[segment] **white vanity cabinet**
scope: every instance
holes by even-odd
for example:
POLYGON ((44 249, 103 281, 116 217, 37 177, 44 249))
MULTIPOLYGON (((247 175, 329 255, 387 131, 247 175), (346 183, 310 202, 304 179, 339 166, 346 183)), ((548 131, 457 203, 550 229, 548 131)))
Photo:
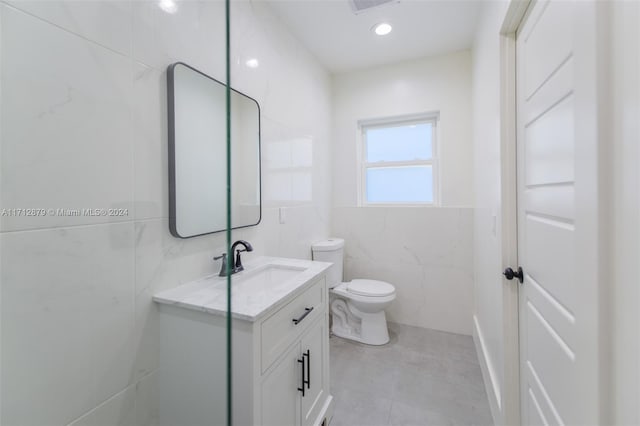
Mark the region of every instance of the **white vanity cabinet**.
POLYGON ((317 319, 309 329, 296 344, 291 347, 278 361, 274 367, 264 378, 261 385, 261 424, 267 426, 296 425, 309 425, 322 424, 323 419, 321 413, 326 415, 327 405, 331 400, 329 396, 328 382, 326 378, 328 361, 327 338, 328 332, 325 312, 322 317, 317 319))
MULTIPOLYGON (((291 290, 282 297, 268 298, 265 306, 242 310, 246 301, 255 302, 257 294, 249 295, 244 299, 241 282, 232 292, 232 424, 238 426, 327 426, 332 413, 332 397, 329 392, 328 292, 324 273, 329 264, 309 261, 296 261, 296 265, 313 265, 300 278, 300 284, 295 286, 295 277, 290 283, 291 290)), ((208 294, 210 288, 201 283, 187 288, 175 289, 156 295, 160 316, 160 338, 158 379, 157 383, 159 424, 165 426, 193 426, 226 425, 226 336, 227 318, 211 308, 212 294, 208 294), (198 307, 196 299, 203 300, 203 306, 198 307)))

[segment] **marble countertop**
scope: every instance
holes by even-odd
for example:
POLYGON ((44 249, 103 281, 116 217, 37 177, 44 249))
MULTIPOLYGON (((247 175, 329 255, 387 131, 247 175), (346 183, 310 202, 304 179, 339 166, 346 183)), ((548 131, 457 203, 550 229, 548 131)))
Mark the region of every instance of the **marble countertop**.
MULTIPOLYGON (((313 281, 330 267, 332 263, 305 260, 262 256, 246 262, 244 271, 232 275, 231 294, 231 305, 232 317, 253 322, 278 305, 290 296, 301 292, 313 281), (251 278, 273 265, 280 271, 290 271, 289 276, 276 283, 271 283, 264 285, 251 278)), ((156 303, 173 305, 217 315, 227 315, 227 284, 226 277, 220 277, 216 274, 205 277, 156 294, 153 298, 156 303)))

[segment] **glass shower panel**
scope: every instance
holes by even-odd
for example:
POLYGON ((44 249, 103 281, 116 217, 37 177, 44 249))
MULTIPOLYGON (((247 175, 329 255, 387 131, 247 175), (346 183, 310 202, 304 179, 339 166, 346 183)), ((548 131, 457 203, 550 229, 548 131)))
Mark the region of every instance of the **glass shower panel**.
MULTIPOLYGON (((229 251, 229 236, 226 231, 184 240, 171 235, 169 225, 167 66, 177 62, 186 63, 223 82, 228 78, 228 2, 213 0, 96 0, 88 1, 36 0, 0 3, 0 120, 2 124, 0 170, 0 424, 5 425, 209 425, 230 425, 229 316, 228 279, 217 275, 221 266, 211 258, 229 251), (212 297, 219 297, 219 305, 204 309, 212 297)), ((219 210, 228 216, 226 196, 221 198, 219 210)), ((223 114, 226 122, 229 104, 225 102, 223 114)))

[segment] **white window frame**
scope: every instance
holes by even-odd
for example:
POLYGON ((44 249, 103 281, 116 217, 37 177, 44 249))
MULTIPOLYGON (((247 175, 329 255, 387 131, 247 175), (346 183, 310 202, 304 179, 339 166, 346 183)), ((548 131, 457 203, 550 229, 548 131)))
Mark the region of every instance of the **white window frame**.
POLYGON ((439 112, 424 113, 358 121, 358 166, 359 170, 358 177, 358 204, 365 207, 390 206, 406 207, 427 206, 439 206, 440 182, 438 162, 438 148, 439 138, 438 130, 439 112), (396 202, 372 203, 367 201, 367 168, 414 166, 431 165, 433 175, 433 202, 396 202), (369 129, 390 127, 401 125, 421 124, 432 123, 432 158, 428 160, 396 161, 386 161, 369 163, 366 158, 366 133, 369 129))

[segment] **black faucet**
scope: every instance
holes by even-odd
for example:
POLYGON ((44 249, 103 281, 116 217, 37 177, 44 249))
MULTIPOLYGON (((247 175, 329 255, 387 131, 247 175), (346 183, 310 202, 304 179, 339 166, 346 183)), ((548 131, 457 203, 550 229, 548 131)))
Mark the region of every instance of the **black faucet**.
POLYGON ((220 256, 214 257, 214 260, 222 259, 222 263, 220 273, 219 271, 219 276, 224 276, 231 275, 240 271, 244 270, 241 260, 240 252, 249 252, 253 251, 253 248, 249 242, 242 240, 238 240, 232 244, 230 252, 231 252, 231 259, 228 263, 227 258, 227 253, 222 253, 220 256), (236 249, 237 245, 242 245, 245 249, 236 249), (236 252, 236 256, 234 261, 233 255, 234 249, 236 252))
POLYGON ((244 240, 238 240, 232 244, 231 249, 231 253, 233 257, 234 249, 236 253, 235 263, 232 258, 230 266, 233 274, 234 273, 244 270, 244 268, 242 264, 241 259, 240 252, 250 252, 254 250, 250 243, 244 240), (242 245, 245 249, 236 249, 237 245, 242 245))

